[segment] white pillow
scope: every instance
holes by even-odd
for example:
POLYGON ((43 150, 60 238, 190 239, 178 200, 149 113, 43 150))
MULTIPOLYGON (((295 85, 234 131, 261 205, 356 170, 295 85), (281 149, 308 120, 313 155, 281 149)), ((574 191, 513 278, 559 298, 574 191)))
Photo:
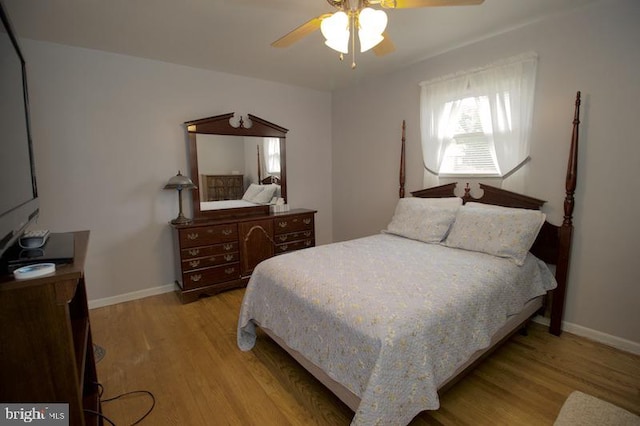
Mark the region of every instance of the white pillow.
POLYGON ((428 243, 439 243, 444 239, 456 216, 456 212, 460 207, 462 203, 462 199, 457 197, 443 198, 423 198, 412 197, 399 199, 394 215, 385 232, 428 243))
POLYGON ((242 198, 243 200, 251 202, 254 202, 254 198, 258 195, 264 190, 264 186, 252 183, 249 186, 245 192, 242 198))
POLYGON ((272 184, 275 188, 274 196, 280 198, 281 196, 281 186, 276 184, 272 184))
POLYGON ((280 185, 274 184, 266 184, 268 185, 263 185, 264 188, 274 187, 274 191, 273 196, 278 198, 281 197, 281 189, 280 185))
POLYGON ((458 210, 455 220, 444 243, 446 246, 456 248, 487 253, 495 256, 509 258, 517 265, 522 265, 546 218, 545 214, 537 210, 510 208, 470 202, 458 210))
POLYGON ((270 203, 270 202, 273 197, 276 190, 276 185, 264 185, 262 190, 250 201, 260 204, 266 204, 270 203))

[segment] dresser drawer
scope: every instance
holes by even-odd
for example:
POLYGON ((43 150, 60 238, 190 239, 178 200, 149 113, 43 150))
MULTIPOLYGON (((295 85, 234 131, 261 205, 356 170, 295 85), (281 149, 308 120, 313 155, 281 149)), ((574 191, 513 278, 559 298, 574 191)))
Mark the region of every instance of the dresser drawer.
POLYGON ((315 242, 314 239, 306 239, 304 240, 300 240, 289 243, 277 244, 275 250, 275 254, 280 254, 292 251, 298 250, 315 246, 315 242))
POLYGON ((183 284, 182 286, 184 290, 192 289, 240 278, 240 272, 239 263, 237 262, 209 268, 195 270, 183 273, 183 284))
POLYGON ((314 237, 314 233, 313 230, 305 230, 307 231, 302 231, 283 234, 278 234, 275 239, 276 244, 292 242, 299 240, 310 239, 314 237))
POLYGON ((207 246, 190 248, 181 250, 180 255, 182 262, 190 259, 199 258, 224 254, 230 253, 238 251, 238 243, 235 241, 225 243, 207 246))
POLYGON ((198 258, 187 260, 182 261, 182 269, 185 273, 189 271, 199 269, 231 263, 239 262, 239 256, 238 252, 230 252, 232 253, 227 253, 198 258))
POLYGON ((229 224, 227 225, 221 225, 201 227, 197 227, 186 229, 181 229, 179 232, 180 247, 183 249, 187 248, 233 241, 237 241, 238 237, 237 226, 236 224, 229 224))
POLYGON ((313 214, 304 214, 302 215, 290 216, 279 218, 274 219, 274 230, 276 235, 294 232, 299 231, 310 230, 314 230, 314 218, 313 214))

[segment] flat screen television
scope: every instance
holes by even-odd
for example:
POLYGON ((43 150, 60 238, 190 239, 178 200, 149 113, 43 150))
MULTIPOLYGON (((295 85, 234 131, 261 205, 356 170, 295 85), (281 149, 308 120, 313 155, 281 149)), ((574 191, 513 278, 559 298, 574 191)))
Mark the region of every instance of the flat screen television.
POLYGON ((39 208, 30 125, 25 61, 4 6, 0 1, 0 17, 1 21, 0 32, 0 95, 0 258, 16 241, 20 237, 31 222, 35 221, 39 213, 39 208))

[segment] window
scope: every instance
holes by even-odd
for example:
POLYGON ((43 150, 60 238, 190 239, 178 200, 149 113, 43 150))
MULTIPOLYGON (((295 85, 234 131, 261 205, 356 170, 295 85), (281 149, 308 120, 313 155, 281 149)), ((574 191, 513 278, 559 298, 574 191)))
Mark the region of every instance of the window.
POLYGON ((532 53, 509 59, 481 68, 421 83, 421 129, 424 163, 430 173, 440 176, 491 176, 504 177, 516 170, 529 158, 529 136, 531 125, 537 56, 532 53))
POLYGON ((281 172, 280 164, 280 138, 264 138, 264 148, 265 156, 266 172, 272 174, 281 172))
POLYGON ((449 101, 444 108, 451 110, 455 109, 455 113, 448 113, 451 118, 447 124, 450 128, 446 132, 452 135, 452 139, 445 149, 438 175, 479 175, 496 176, 500 175, 495 149, 492 141, 487 135, 492 133, 491 123, 487 120, 481 121, 481 115, 490 115, 488 98, 484 96, 479 97, 470 97, 457 101, 457 105, 449 101))

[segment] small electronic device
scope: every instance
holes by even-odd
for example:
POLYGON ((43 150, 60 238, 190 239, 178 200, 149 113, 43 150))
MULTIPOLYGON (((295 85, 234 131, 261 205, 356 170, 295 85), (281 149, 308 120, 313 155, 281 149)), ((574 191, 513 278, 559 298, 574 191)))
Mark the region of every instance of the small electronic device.
POLYGON ((19 241, 19 246, 24 249, 34 249, 43 247, 47 241, 50 233, 49 230, 33 230, 25 232, 20 238, 19 241))
POLYGON ((41 263, 25 266, 17 269, 13 272, 15 279, 26 279, 38 277, 46 275, 53 273, 56 269, 56 265, 52 263, 41 263))
POLYGON ((74 260, 74 233, 60 233, 50 232, 45 239, 45 244, 40 247, 26 248, 20 248, 19 241, 6 252, 3 257, 3 262, 6 266, 9 273, 21 267, 39 263, 53 263, 57 265, 72 263, 74 260))

